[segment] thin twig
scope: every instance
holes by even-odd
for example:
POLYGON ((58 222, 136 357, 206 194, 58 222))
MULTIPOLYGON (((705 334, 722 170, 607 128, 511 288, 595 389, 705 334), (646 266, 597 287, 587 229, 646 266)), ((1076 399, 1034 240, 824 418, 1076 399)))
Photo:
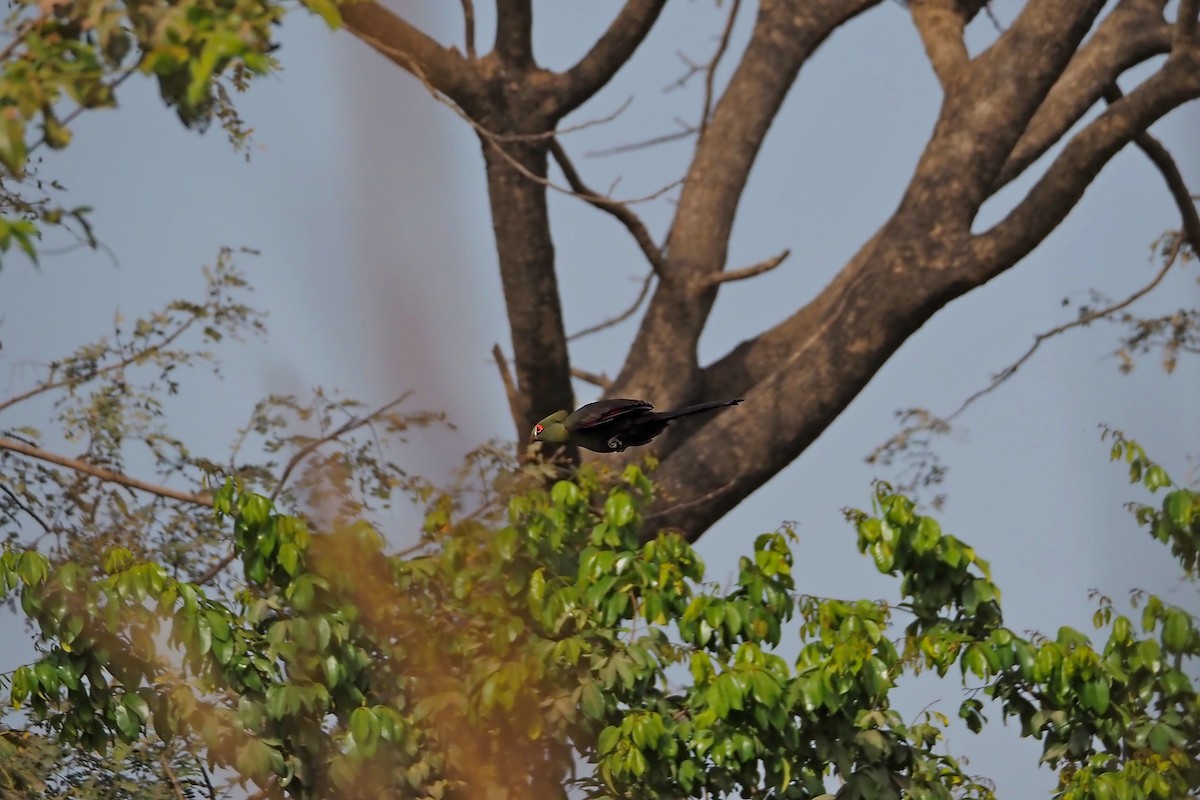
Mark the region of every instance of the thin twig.
MULTIPOLYGON (((595 195, 582 195, 569 188, 560 186, 547 178, 536 174, 501 145, 508 142, 550 139, 558 133, 547 131, 531 134, 503 134, 492 131, 472 117, 456 102, 433 85, 420 67, 407 55, 371 37, 359 34, 361 38, 384 53, 395 53, 397 57, 406 59, 410 66, 410 71, 426 88, 434 99, 447 107, 471 127, 517 172, 528 179, 551 190, 570 196, 574 196, 589 202, 596 201, 629 205, 652 201, 682 184, 681 178, 651 193, 638 197, 618 200, 595 195)), ((563 131, 572 131, 604 122, 614 117, 626 108, 631 101, 627 101, 621 108, 607 119, 593 120, 563 131)))
POLYGON ((973 403, 994 390, 1019 370, 1034 354, 1043 342, 1074 328, 1083 326, 1112 314, 1125 308, 1151 291, 1160 284, 1175 263, 1180 252, 1183 241, 1182 235, 1176 235, 1162 267, 1150 282, 1124 299, 1105 308, 1084 315, 1075 320, 1068 322, 1036 335, 1034 341, 1024 354, 1012 364, 993 377, 989 385, 968 397, 955 412, 944 418, 944 422, 949 423, 958 417, 973 403))
POLYGON ((715 75, 721 60, 727 51, 731 36, 741 4, 741 0, 733 0, 717 49, 705 69, 704 96, 701 119, 699 126, 699 137, 703 137, 711 115, 715 92, 715 75))
POLYGON ((188 800, 180 783, 177 775, 170 763, 168 756, 164 754, 161 760, 163 767, 177 800, 188 800))
MULTIPOLYGON (((0 491, 4 492, 18 509, 33 519, 42 529, 46 534, 50 534, 52 531, 49 525, 36 511, 25 503, 0 479, 0 491)), ((10 512, 15 523, 17 517, 10 512)))
POLYGON ((232 550, 219 560, 193 582, 197 585, 202 585, 207 583, 223 571, 236 557, 236 550, 232 550))
POLYGON ((643 221, 625 204, 604 198, 598 195, 585 184, 559 142, 551 139, 550 151, 572 190, 579 197, 595 207, 608 213, 620 222, 629 231, 656 273, 661 276, 665 273, 666 263, 661 250, 652 238, 643 221))
POLYGON ((606 391, 612 386, 612 381, 605 375, 584 370, 580 368, 571 367, 571 375, 574 377, 597 386, 606 391))
MULTIPOLYGON (((129 78, 141 70, 137 65, 129 68, 111 82, 108 86, 108 90, 113 93, 129 78)), ((65 128, 85 111, 89 110, 90 106, 80 105, 60 119, 60 124, 65 128)), ((47 142, 46 136, 43 137, 29 146, 27 153, 31 154, 47 142)))
POLYGON ((115 483, 136 490, 162 497, 205 507, 211 507, 212 499, 208 494, 197 495, 146 482, 81 460, 60 455, 20 441, 0 436, 0 450, 6 450, 60 466, 97 478, 101 481, 115 483))
POLYGON ((48 17, 47 13, 42 13, 34 17, 26 20, 13 31, 13 39, 0 52, 0 62, 6 61, 14 53, 17 46, 24 42, 24 36, 36 27, 41 25, 48 17))
POLYGON ((522 397, 511 372, 506 358, 499 344, 493 345, 492 354, 501 376, 510 410, 515 426, 518 431, 522 430, 526 419, 522 397))
POLYGON ((128 367, 138 361, 152 357, 170 345, 192 326, 199 317, 193 316, 184 322, 172 333, 160 342, 146 349, 128 356, 117 362, 96 369, 83 376, 74 375, 55 381, 48 381, 0 402, 0 413, 18 403, 49 391, 97 378, 108 373, 128 367))
POLYGON ((568 342, 600 331, 616 325, 626 320, 634 314, 648 295, 652 280, 656 273, 651 270, 645 277, 638 295, 632 305, 620 314, 572 334, 567 337, 568 342))
POLYGON ((583 155, 589 158, 616 155, 635 151, 686 138, 698 133, 700 129, 695 126, 688 126, 677 132, 666 134, 635 142, 598 150, 588 151, 583 155))
POLYGON ((216 792, 203 761, 198 755, 193 754, 193 758, 196 760, 197 766, 208 791, 210 800, 216 800, 216 792))
POLYGON ((294 469, 306 458, 321 446, 336 440, 342 436, 358 428, 371 423, 408 398, 413 392, 406 392, 367 415, 351 419, 330 433, 309 443, 293 454, 283 470, 276 486, 269 497, 273 502, 279 496, 294 469))
POLYGON ((477 56, 475 42, 475 13, 473 0, 461 0, 464 14, 465 42, 466 55, 472 60, 475 60, 477 56))
POLYGON ((707 277, 705 282, 706 288, 729 282, 747 279, 770 271, 776 268, 790 256, 790 250, 786 249, 779 254, 762 262, 743 268, 715 273, 707 277))
MULTIPOLYGON (((1181 215, 1183 235, 1194 251, 1200 255, 1200 216, 1193 202, 1196 198, 1192 195, 1181 172, 1167 148, 1156 138, 1144 130, 1133 138, 1134 143, 1147 156, 1163 177, 1181 215)), ((1105 94, 1105 99, 1110 105, 1124 97, 1119 87, 1113 85, 1105 94)))

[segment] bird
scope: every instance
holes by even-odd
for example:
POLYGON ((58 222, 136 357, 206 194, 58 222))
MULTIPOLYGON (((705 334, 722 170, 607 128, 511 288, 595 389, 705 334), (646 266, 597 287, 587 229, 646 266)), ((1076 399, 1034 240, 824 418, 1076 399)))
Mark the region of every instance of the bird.
POLYGON ((626 399, 609 399, 587 404, 571 412, 560 410, 546 417, 533 427, 529 443, 540 442, 553 445, 570 444, 600 453, 622 452, 629 447, 645 445, 661 433, 672 420, 739 404, 743 398, 733 400, 708 402, 687 406, 673 411, 655 412, 651 403, 644 400, 626 399))

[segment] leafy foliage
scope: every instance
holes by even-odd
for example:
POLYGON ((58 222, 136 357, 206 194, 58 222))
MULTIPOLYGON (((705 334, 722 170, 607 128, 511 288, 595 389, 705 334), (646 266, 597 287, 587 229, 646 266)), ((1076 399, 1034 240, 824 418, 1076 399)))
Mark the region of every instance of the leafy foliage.
MULTIPOLYGON (((642 511, 655 494, 650 475, 634 465, 619 476, 584 469, 562 480, 550 464, 518 465, 500 449, 484 446, 468 457, 459 484, 440 490, 403 468, 387 448, 439 415, 395 412, 403 397, 372 412, 337 396, 271 397, 254 407, 227 460, 196 456, 166 431, 163 398, 181 390, 188 366, 216 366, 208 346, 263 329, 229 251, 220 254, 201 302, 179 301, 47 366, 32 387, 0 403, 0 415, 49 399, 54 424, 81 446, 80 468, 126 470, 146 461, 193 492, 134 491, 102 473, 49 464, 28 452, 0 446, 0 496, 8 538, 0 557, 0 590, 34 626, 39 656, 1 679, 14 710, 0 744, 0 780, 31 797, 92 796, 144 797, 228 794, 227 775, 272 797, 561 797, 570 787, 588 797, 679 797, 686 796, 991 798, 991 784, 968 773, 945 748, 946 715, 935 709, 906 720, 892 707, 892 692, 917 673, 956 674, 965 691, 956 713, 975 732, 997 714, 1043 744, 1043 761, 1060 771, 1059 796, 1176 797, 1199 787, 1200 712, 1193 677, 1200 640, 1195 619, 1157 597, 1136 595, 1142 630, 1103 597, 1096 618, 1102 645, 1067 627, 1053 638, 1020 635, 1002 624, 1001 595, 983 558, 887 484, 877 484, 870 511, 848 511, 861 551, 898 583, 898 602, 814 597, 798 592, 792 577, 794 537, 788 528, 758 536, 729 587, 710 584, 697 552, 675 533, 644 540, 642 511), (426 508, 420 547, 390 554, 377 515, 397 493, 426 508), (232 558, 240 577, 218 577, 232 558), (799 655, 782 657, 785 639, 799 655)), ((1200 505, 1133 442, 1111 430, 1112 452, 1149 491, 1166 490, 1161 506, 1135 505, 1134 516, 1195 575, 1200 505)), ((0 430, 11 442, 46 445, 41 432, 24 425, 0 430)))
POLYGON ((555 796, 570 782, 591 797, 824 796, 837 785, 841 797, 992 797, 991 790, 941 749, 946 718, 936 711, 905 721, 888 703, 904 676, 928 669, 976 683, 958 710, 973 731, 987 723, 980 690, 1003 717, 1018 718, 1022 734, 1043 740, 1043 759, 1061 772, 1060 796, 1175 797, 1199 787, 1197 691, 1184 666, 1200 649, 1195 619, 1155 597, 1143 598, 1143 637, 1105 601, 1096 617, 1108 640, 1098 651, 1082 633, 1064 627, 1055 638, 1023 638, 1001 624, 1000 593, 973 549, 914 511, 911 501, 880 484, 871 513, 852 512, 861 545, 882 572, 900 578, 901 604, 810 597, 794 592, 789 530, 760 535, 727 589, 707 584, 699 556, 676 534, 640 542, 640 510, 654 490, 643 471, 631 466, 612 487, 593 471, 516 494, 506 503, 463 514, 447 494, 433 499, 420 554, 388 556, 380 533, 362 520, 319 533, 230 478, 212 498, 217 514, 231 524, 246 584, 229 603, 120 547, 107 551, 103 578, 83 581, 80 567, 11 547, 0 558, 0 579, 39 628, 45 655, 11 675, 9 693, 63 745, 104 751, 111 743, 188 742, 213 767, 231 770, 275 797, 555 796), (801 653, 792 663, 773 652, 796 617, 801 653), (897 644, 888 629, 897 610, 913 617, 897 644), (578 757, 593 768, 572 781, 578 757))
MULTIPOLYGON (((73 223, 84 243, 95 246, 85 207, 64 208, 43 191, 47 187, 30 172, 30 158, 41 146, 61 150, 71 142, 70 122, 84 111, 115 107, 117 87, 138 73, 156 79, 162 99, 186 127, 204 130, 217 119, 237 147, 246 142, 249 132, 232 103, 232 93, 245 91, 251 78, 275 69, 273 35, 289 5, 272 0, 188 0, 184 2, 115 2, 111 0, 77 0, 70 3, 18 0, 3 22, 0 76, 0 253, 15 245, 36 262, 36 242, 43 226, 73 223)), ((341 21, 331 0, 308 0, 305 4, 334 27, 341 21)))

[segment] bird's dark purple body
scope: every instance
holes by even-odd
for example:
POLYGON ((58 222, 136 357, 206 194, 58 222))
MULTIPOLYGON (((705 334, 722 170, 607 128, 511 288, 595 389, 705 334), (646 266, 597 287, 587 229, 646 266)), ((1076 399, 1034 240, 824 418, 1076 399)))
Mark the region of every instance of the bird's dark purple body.
POLYGON ((701 403, 666 412, 654 412, 652 404, 644 400, 624 399, 603 400, 585 405, 570 413, 561 411, 548 417, 536 426, 531 435, 531 441, 541 441, 551 444, 572 444, 596 452, 620 452, 628 447, 644 445, 660 434, 672 420, 739 404, 742 398, 732 400, 701 403))

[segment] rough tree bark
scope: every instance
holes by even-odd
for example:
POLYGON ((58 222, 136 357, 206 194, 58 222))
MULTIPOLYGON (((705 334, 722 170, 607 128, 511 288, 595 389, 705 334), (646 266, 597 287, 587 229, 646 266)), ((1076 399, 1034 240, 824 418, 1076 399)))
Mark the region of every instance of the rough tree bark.
MULTIPOLYGON (((658 281, 625 361, 607 396, 649 397, 664 407, 736 393, 747 398, 742 415, 719 415, 673 429, 654 443, 662 495, 650 515, 657 528, 677 527, 694 539, 804 451, 853 399, 899 346, 940 308, 1017 264, 1065 218, 1106 163, 1166 113, 1200 97, 1200 47, 1195 0, 1182 0, 1168 20, 1165 0, 1028 0, 1013 23, 973 59, 963 43, 963 28, 986 7, 984 0, 910 0, 908 6, 944 95, 940 116, 899 206, 817 297, 771 329, 755 333, 713 364, 699 364, 696 347, 722 282, 741 276, 725 264, 730 235, 746 180, 771 124, 805 63, 828 37, 882 0, 761 0, 749 42, 699 134, 664 251, 657 251, 631 210, 592 196, 583 198, 617 217, 637 239, 658 281), (1064 138, 1065 146, 1010 214, 987 231, 972 228, 982 204, 1064 138), (1167 54, 1150 76, 1122 96, 1115 81, 1130 68, 1167 54), (1105 111, 1065 140, 1087 111, 1107 98, 1105 111), (773 420, 771 425, 743 426, 745 417, 773 420)), ((514 353, 518 402, 513 417, 522 438, 541 412, 571 405, 571 367, 559 300, 545 197, 548 152, 563 160, 547 132, 608 82, 648 35, 666 0, 629 0, 579 64, 560 74, 540 68, 533 48, 531 0, 496 0, 499 22, 493 50, 482 56, 439 44, 375 2, 343 6, 347 28, 460 108, 480 132, 514 353)), ((1194 230, 1195 207, 1173 190, 1188 229, 1194 230)), ((586 192, 563 164, 576 191, 586 192)))

